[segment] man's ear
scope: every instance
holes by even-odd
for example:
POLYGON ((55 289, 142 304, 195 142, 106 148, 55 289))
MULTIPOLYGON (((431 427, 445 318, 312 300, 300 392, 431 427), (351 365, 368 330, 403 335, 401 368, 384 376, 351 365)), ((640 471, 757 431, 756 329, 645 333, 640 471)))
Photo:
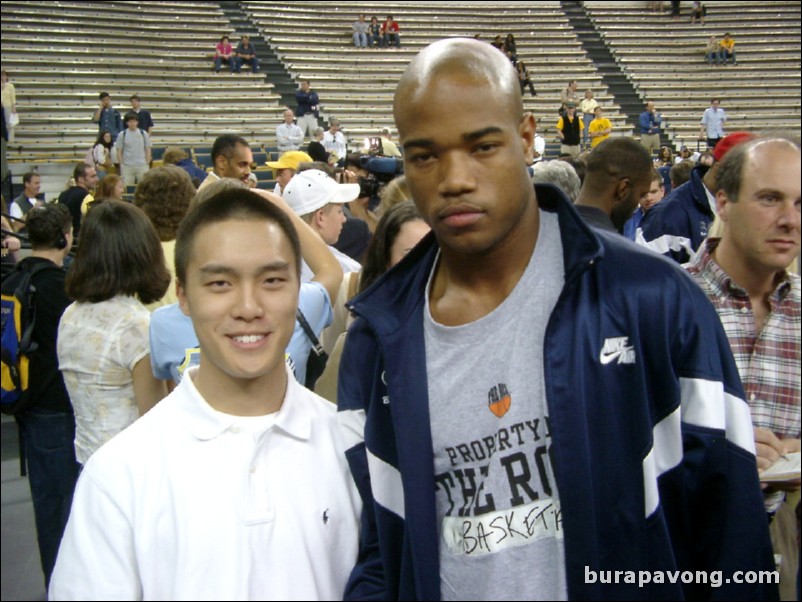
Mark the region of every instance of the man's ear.
POLYGON ((178 300, 179 306, 182 311, 186 316, 190 316, 186 294, 185 289, 180 281, 176 280, 176 292, 178 300))
POLYGON ((717 214, 720 219, 725 223, 728 219, 728 214, 729 206, 732 204, 727 195, 723 190, 719 190, 716 194, 716 204, 717 214))
POLYGON ((314 212, 313 218, 312 223, 313 221, 313 226, 316 230, 320 230, 322 228, 326 215, 327 205, 314 212))
POLYGON ((619 202, 627 198, 631 187, 631 180, 627 177, 623 177, 618 180, 616 187, 616 200, 619 202))
POLYGON ((531 112, 525 112, 520 122, 518 131, 521 138, 524 152, 533 147, 536 127, 535 118, 531 112))

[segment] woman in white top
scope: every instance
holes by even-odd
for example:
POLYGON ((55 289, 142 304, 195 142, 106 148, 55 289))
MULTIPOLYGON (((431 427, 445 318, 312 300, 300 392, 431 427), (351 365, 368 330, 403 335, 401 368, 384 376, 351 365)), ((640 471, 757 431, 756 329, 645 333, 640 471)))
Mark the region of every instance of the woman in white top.
POLYGON ((599 106, 597 101, 594 99, 592 90, 586 90, 583 99, 579 104, 579 109, 583 114, 583 142, 586 148, 589 148, 589 124, 594 118, 594 113, 597 106, 599 106))
POLYGON ((98 173, 98 177, 101 181, 106 173, 114 173, 114 166, 112 158, 113 139, 111 133, 104 129, 99 135, 92 150, 92 157, 98 173))
POLYGON ((66 281, 66 293, 75 301, 65 311, 59 324, 57 350, 59 363, 74 410, 76 422, 75 456, 82 465, 101 446, 147 411, 166 395, 164 384, 153 376, 150 365, 148 332, 150 315, 142 303, 149 303, 163 296, 171 280, 160 242, 153 226, 141 210, 125 202, 109 200, 93 204, 83 221, 77 254, 66 281))

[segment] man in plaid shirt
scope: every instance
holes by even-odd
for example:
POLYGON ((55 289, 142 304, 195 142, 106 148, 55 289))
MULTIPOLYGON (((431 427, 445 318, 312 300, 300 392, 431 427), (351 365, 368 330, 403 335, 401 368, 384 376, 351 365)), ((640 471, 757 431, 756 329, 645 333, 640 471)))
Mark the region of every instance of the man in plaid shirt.
MULTIPOLYGON (((717 212, 723 226, 721 238, 708 238, 686 268, 702 287, 716 308, 726 331, 743 383, 753 420, 759 470, 766 469, 782 455, 800 450, 800 276, 787 270, 800 252, 800 148, 797 142, 781 138, 759 138, 733 148, 725 157, 719 168, 716 197, 717 212)), ((781 553, 781 599, 784 585, 795 586, 799 549, 795 542, 796 524, 794 508, 799 501, 799 480, 764 489, 767 512, 775 515, 771 530, 775 553, 781 553), (784 537, 789 545, 779 543, 784 537)))

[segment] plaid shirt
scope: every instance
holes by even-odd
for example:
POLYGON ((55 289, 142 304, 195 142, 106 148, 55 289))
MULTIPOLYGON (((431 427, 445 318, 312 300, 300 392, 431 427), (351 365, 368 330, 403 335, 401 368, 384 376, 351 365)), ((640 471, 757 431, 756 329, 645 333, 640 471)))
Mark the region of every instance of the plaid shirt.
POLYGON ((685 268, 701 286, 717 310, 729 340, 745 390, 754 426, 769 429, 781 438, 800 438, 800 336, 800 277, 796 274, 786 273, 769 298, 770 310, 761 332, 756 333, 752 308, 747 292, 734 283, 710 255, 720 240, 708 238, 697 254, 685 268))

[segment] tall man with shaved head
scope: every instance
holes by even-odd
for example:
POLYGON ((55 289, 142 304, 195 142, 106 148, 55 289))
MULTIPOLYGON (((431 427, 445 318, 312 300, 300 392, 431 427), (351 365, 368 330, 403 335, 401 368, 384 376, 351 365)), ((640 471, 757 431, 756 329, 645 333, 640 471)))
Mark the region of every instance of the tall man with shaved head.
POLYGON ((449 39, 428 46, 410 63, 395 92, 394 113, 404 153, 405 175, 417 207, 433 231, 402 261, 351 303, 358 319, 350 328, 342 359, 338 395, 341 422, 348 436, 348 459, 364 502, 360 556, 346 590, 345 599, 463 600, 468 599, 677 599, 691 597, 755 598, 776 596, 775 586, 727 583, 732 572, 774 568, 758 479, 748 409, 722 327, 704 294, 675 266, 617 236, 588 228, 559 189, 530 183, 524 157, 533 142, 534 118, 523 110, 515 72, 503 54, 475 40, 449 39), (694 571, 695 583, 671 582, 662 571, 694 571))

